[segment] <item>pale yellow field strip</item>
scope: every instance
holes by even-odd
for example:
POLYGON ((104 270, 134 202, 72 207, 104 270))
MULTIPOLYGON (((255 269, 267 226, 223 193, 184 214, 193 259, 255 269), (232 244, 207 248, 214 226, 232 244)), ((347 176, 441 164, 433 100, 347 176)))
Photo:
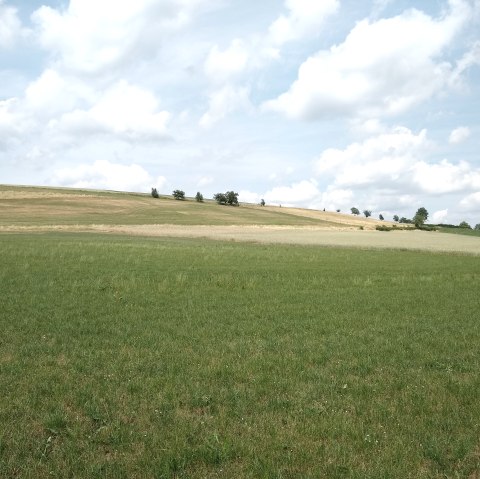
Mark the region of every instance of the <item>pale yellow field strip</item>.
POLYGON ((0 226, 0 232, 46 232, 53 231, 76 232, 91 232, 121 234, 137 236, 205 238, 219 240, 281 244, 314 245, 367 248, 400 249, 408 249, 458 253, 480 254, 480 238, 467 236, 434 232, 410 231, 399 231, 383 232, 368 230, 310 227, 284 226, 203 226, 161 225, 84 225, 66 226, 34 226, 0 226))

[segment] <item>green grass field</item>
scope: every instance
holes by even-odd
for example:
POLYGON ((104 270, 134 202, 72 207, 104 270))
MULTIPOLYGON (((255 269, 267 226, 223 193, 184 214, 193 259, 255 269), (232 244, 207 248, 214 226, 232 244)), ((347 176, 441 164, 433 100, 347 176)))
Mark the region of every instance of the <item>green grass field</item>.
POLYGON ((480 237, 480 230, 471 229, 467 228, 440 228, 440 232, 455 234, 459 235, 474 236, 480 237))
POLYGON ((53 234, 0 234, 0 478, 422 478, 478 478, 480 474, 480 327, 480 257, 401 251, 383 251, 234 243, 184 239, 132 238, 117 235, 53 234))

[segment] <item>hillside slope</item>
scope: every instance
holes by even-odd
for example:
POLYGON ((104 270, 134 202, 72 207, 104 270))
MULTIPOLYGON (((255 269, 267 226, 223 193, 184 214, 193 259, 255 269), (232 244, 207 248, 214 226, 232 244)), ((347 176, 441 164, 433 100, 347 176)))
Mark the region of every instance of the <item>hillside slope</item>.
POLYGON ((58 188, 28 187, 4 185, 0 187, 0 226, 97 225, 147 225, 158 224, 181 225, 214 225, 218 226, 241 225, 310 226, 332 228, 357 228, 374 229, 380 221, 351 215, 296 208, 270 206, 262 207, 250 204, 242 204, 238 207, 220 206, 210 200, 199 203, 188 197, 185 201, 178 201, 166 196, 157 199, 145 194, 58 188))

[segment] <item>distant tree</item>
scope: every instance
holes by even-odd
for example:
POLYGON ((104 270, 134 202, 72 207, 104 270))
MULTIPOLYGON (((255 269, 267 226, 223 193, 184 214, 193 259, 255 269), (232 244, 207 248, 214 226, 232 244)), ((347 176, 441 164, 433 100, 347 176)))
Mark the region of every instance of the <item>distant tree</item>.
POLYGON ((471 229, 472 229, 470 225, 465 221, 462 221, 459 225, 460 228, 471 229))
POLYGON ((394 215, 393 218, 393 219, 395 222, 399 222, 399 217, 398 215, 394 215))
POLYGON ((339 213, 342 211, 340 209, 336 209, 336 212, 339 213))
POLYGON ((424 225, 426 218, 421 214, 420 214, 417 212, 413 218, 413 222, 416 228, 420 228, 424 225))
POLYGON ((428 218, 428 212, 424 207, 420 207, 417 211, 413 218, 413 222, 417 228, 421 228, 424 224, 428 218))
POLYGON ((172 194, 173 197, 177 200, 184 200, 185 198, 185 192, 181 190, 174 190, 172 194))
POLYGON ((480 224, 476 224, 474 228, 476 231, 480 231, 480 224))
POLYGON ((427 210, 423 207, 420 207, 417 211, 415 215, 416 216, 420 216, 424 218, 424 221, 425 223, 428 218, 429 214, 427 210))
POLYGON ((412 224, 413 222, 412 220, 405 217, 401 217, 399 221, 399 223, 408 224, 412 224))
POLYGON ((159 196, 158 192, 156 188, 152 188, 151 192, 151 196, 154 198, 159 198, 159 196))
POLYGON ((266 204, 264 199, 262 198, 260 202, 260 206, 265 206, 265 204, 266 204))
POLYGON ((195 197, 195 200, 198 202, 203 202, 204 200, 203 195, 199 192, 198 191, 195 197))
POLYGON ((214 194, 213 198, 218 204, 223 205, 227 204, 227 199, 225 194, 223 193, 217 193, 215 194, 214 194))
POLYGON ((354 215, 359 215, 360 213, 361 212, 357 209, 359 208, 353 207, 351 209, 351 213, 354 215))
POLYGON ((384 221, 384 218, 382 214, 379 214, 379 219, 382 221, 384 221))
POLYGON ((239 194, 233 191, 227 191, 225 194, 227 202, 228 205, 237 206, 238 206, 238 198, 239 194))
POLYGON ((371 210, 364 210, 363 213, 367 218, 371 216, 372 213, 371 210))
POLYGON ((238 206, 238 198, 239 194, 233 191, 228 191, 224 193, 216 193, 213 197, 216 202, 221 205, 225 205, 238 206))

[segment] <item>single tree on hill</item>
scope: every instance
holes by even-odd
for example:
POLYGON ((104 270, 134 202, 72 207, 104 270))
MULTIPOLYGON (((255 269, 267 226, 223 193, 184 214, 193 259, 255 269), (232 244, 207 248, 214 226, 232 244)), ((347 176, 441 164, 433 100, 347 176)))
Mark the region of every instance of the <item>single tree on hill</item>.
POLYGON ((399 217, 398 215, 394 215, 393 218, 393 219, 395 222, 399 222, 399 217))
POLYGON ((203 202, 204 200, 203 195, 199 192, 198 191, 195 197, 195 200, 198 202, 203 202))
POLYGON ((360 213, 359 209, 355 207, 352 207, 351 209, 351 213, 354 215, 359 215, 360 213))
POLYGON ((151 191, 151 196, 154 198, 159 198, 159 196, 158 192, 156 188, 152 188, 151 191))
POLYGON ((260 206, 265 206, 265 204, 266 204, 264 199, 262 198, 260 202, 260 206))
POLYGON ((371 210, 364 210, 363 213, 364 214, 366 218, 370 217, 372 213, 371 210))
POLYGON ((379 214, 379 219, 382 221, 384 221, 384 218, 382 214, 379 214))
POLYGON ((471 229, 472 229, 470 225, 465 221, 462 221, 459 225, 460 228, 471 229))
POLYGON ((185 198, 185 192, 181 190, 174 190, 172 194, 173 197, 177 200, 184 200, 185 198))
POLYGON ((424 224, 428 218, 428 212, 424 207, 420 207, 417 211, 414 217, 413 218, 413 222, 417 228, 421 228, 424 224))

